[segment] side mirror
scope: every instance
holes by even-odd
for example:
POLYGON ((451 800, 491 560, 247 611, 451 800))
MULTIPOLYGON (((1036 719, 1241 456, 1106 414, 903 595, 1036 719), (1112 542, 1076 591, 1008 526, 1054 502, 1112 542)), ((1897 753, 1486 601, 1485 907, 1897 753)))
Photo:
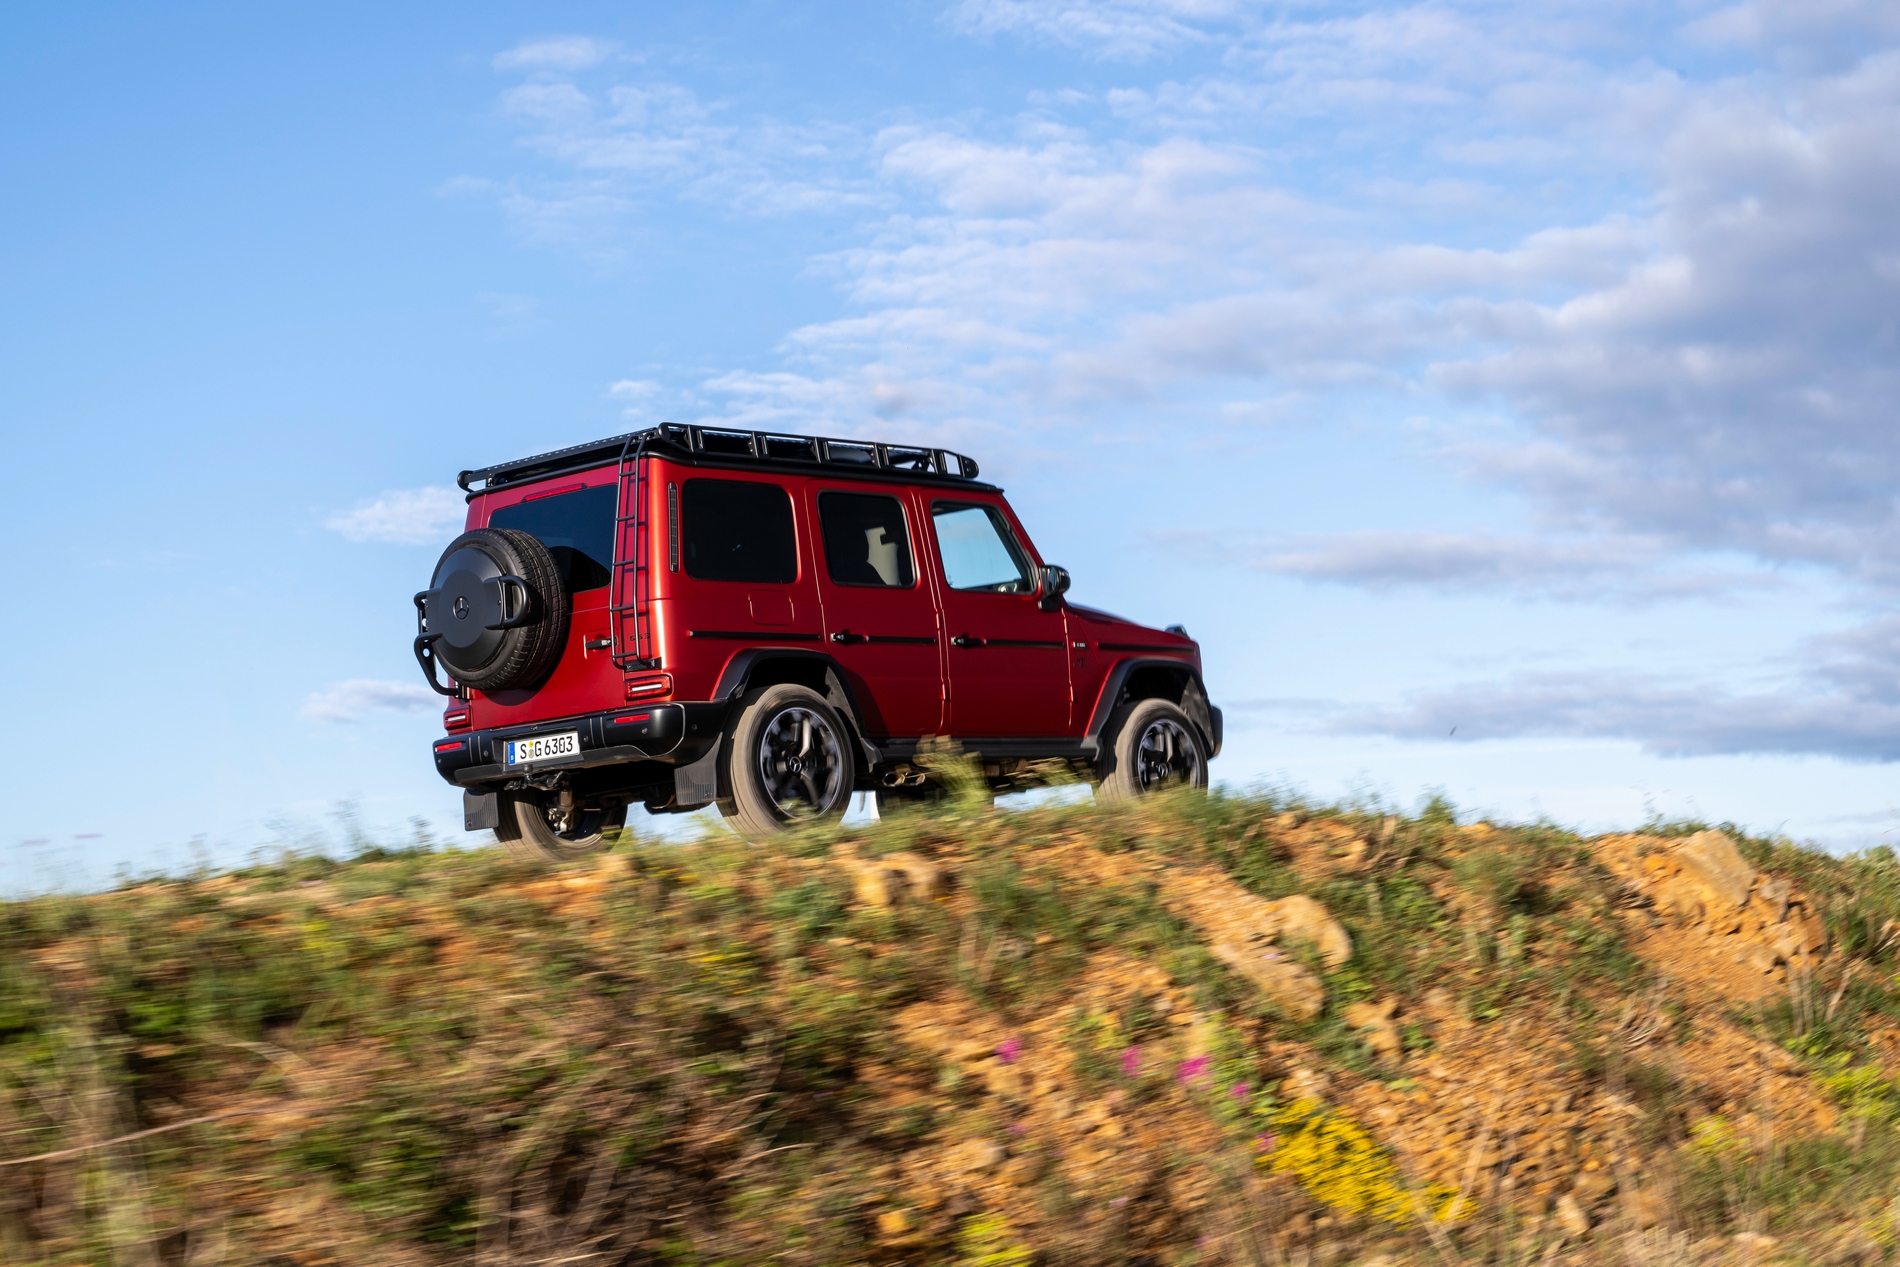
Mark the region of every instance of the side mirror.
POLYGON ((1046 565, 1040 569, 1039 597, 1038 604, 1043 611, 1053 611, 1059 606, 1061 597, 1071 586, 1071 577, 1066 569, 1055 565, 1046 565))

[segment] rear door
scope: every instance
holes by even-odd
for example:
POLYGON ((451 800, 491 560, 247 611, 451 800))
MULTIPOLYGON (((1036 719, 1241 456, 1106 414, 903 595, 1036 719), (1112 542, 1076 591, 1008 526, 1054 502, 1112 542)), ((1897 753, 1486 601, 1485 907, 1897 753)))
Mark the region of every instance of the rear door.
POLYGON ((803 484, 720 470, 700 471, 687 468, 667 472, 668 559, 653 606, 654 621, 681 699, 708 699, 723 668, 747 647, 788 645, 818 651, 822 645, 820 606, 811 562, 798 531, 794 492, 803 484), (672 546, 672 506, 678 498, 678 571, 672 546))
POLYGON ((928 580, 920 572, 912 516, 902 489, 814 480, 807 485, 808 513, 820 548, 819 587, 828 649, 849 677, 869 733, 881 738, 938 734, 944 723, 944 687, 938 617, 928 580))
POLYGON ((961 739, 988 737, 1060 737, 1069 733, 1071 706, 1063 611, 1041 611, 1034 562, 999 505, 984 500, 935 498, 930 504, 942 602, 952 734, 961 739))

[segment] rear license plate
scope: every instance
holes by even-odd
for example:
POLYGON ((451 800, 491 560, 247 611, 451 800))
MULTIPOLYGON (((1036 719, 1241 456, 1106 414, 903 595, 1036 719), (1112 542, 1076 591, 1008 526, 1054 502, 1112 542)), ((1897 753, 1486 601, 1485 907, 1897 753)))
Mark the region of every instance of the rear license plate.
POLYGON ((535 736, 505 741, 504 766, 513 766, 576 755, 580 752, 578 732, 569 732, 535 736))

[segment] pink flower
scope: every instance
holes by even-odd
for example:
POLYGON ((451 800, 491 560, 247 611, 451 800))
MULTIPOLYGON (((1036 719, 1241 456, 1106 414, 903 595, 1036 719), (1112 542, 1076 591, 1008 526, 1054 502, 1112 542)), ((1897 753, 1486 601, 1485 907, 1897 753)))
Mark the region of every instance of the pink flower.
POLYGON ((1008 1130, 1011 1135, 1016 1136, 1020 1136, 1026 1133, 1026 1126, 1021 1121, 1010 1123, 1008 1130))
POLYGON ((996 1055, 1000 1062, 1006 1065, 1015 1063, 1024 1048, 1020 1039, 1015 1036, 1010 1036, 999 1043, 996 1049, 996 1055))
POLYGON ((1181 1062, 1177 1068, 1177 1081, 1184 1086, 1191 1086, 1206 1078, 1211 1061, 1209 1056, 1201 1055, 1181 1062))
POLYGON ((1141 1065, 1141 1052, 1139 1046, 1129 1046, 1120 1055, 1120 1066, 1123 1076, 1132 1077, 1139 1072, 1141 1065))
POLYGON ((1244 1102, 1248 1098, 1250 1091, 1247 1082, 1236 1082, 1229 1092, 1236 1101, 1244 1102))
POLYGON ((1257 1153, 1270 1153, 1275 1147, 1277 1141, 1272 1133, 1264 1133, 1256 1137, 1255 1144, 1257 1153))

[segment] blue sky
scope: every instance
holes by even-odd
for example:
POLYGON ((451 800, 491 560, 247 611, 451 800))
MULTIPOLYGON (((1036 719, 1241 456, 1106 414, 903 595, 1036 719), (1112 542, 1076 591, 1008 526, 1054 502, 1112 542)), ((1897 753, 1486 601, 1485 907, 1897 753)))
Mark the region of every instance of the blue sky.
POLYGON ((10 11, 0 50, 0 387, 15 595, 0 676, 16 763, 0 843, 0 888, 215 859, 336 831, 339 803, 381 835, 418 816, 451 835, 459 808, 426 759, 437 710, 409 659, 410 600, 460 516, 454 471, 669 419, 936 442, 974 454, 1009 490, 1045 556, 1072 568, 1077 599, 1197 635, 1230 732, 1217 776, 1409 802, 1439 788, 1470 810, 1603 829, 1658 813, 1724 819, 1853 848, 1899 833, 1900 589, 1900 10, 1882 2, 1254 4, 1239 0, 947 0, 875 5, 83 5, 10 11))

